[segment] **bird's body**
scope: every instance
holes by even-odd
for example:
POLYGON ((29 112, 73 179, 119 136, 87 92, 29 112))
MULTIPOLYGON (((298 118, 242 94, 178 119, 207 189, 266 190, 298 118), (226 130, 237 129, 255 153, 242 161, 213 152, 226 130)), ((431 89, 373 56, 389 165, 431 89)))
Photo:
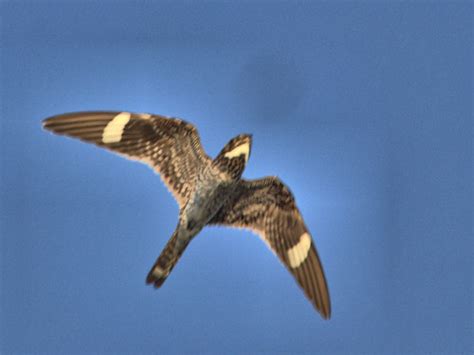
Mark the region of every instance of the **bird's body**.
POLYGON ((312 303, 325 319, 330 317, 330 300, 324 273, 311 237, 297 208, 291 192, 277 177, 270 177, 251 181, 240 178, 249 158, 251 146, 252 135, 243 134, 235 137, 226 145, 215 159, 208 157, 201 146, 196 128, 183 120, 156 115, 121 112, 78 112, 51 117, 44 121, 44 127, 56 133, 78 138, 113 151, 128 158, 141 161, 151 166, 161 177, 177 201, 180 208, 179 220, 175 231, 148 274, 146 282, 160 288, 190 242, 206 225, 220 225, 250 229, 259 235, 289 270, 312 303))
POLYGON ((210 164, 201 167, 197 176, 195 188, 184 208, 180 210, 179 221, 170 243, 173 243, 173 247, 162 254, 162 260, 158 259, 147 278, 148 283, 155 283, 156 286, 160 286, 164 281, 163 276, 167 276, 178 259, 173 260, 173 256, 179 257, 189 243, 205 226, 216 214, 222 206, 229 198, 237 186, 236 182, 226 176, 226 174, 221 173, 217 167, 210 164))
POLYGON ((236 185, 235 182, 228 178, 218 170, 218 168, 210 164, 203 167, 197 176, 196 187, 184 209, 180 217, 192 225, 200 226, 201 230, 217 212, 235 189, 236 185))

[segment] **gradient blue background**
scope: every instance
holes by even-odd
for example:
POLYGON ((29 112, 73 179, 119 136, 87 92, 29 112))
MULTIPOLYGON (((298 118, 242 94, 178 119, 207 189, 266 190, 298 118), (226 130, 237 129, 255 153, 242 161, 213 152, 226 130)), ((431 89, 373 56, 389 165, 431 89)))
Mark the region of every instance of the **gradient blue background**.
POLYGON ((41 352, 55 354, 92 353, 257 353, 386 354, 415 353, 469 354, 473 352, 473 300, 472 51, 472 3, 185 3, 1 2, 1 308, 0 353, 41 352), (292 189, 316 241, 329 282, 333 306, 332 320, 322 321, 287 272, 259 239, 249 232, 210 228, 195 239, 161 291, 145 286, 144 277, 175 227, 178 209, 170 194, 151 170, 91 146, 43 132, 39 121, 48 116, 70 111, 108 109, 158 113, 182 117, 197 125, 205 148, 213 157, 232 136, 245 131, 255 135, 252 155, 244 175, 250 179, 272 174, 280 176, 292 189))

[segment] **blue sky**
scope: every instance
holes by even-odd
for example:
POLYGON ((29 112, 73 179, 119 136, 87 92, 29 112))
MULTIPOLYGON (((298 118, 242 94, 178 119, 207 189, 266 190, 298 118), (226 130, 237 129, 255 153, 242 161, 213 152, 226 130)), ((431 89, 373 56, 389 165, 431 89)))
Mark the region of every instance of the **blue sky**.
POLYGON ((230 354, 265 353, 378 354, 423 353, 464 354, 473 352, 472 223, 472 118, 472 3, 466 2, 221 2, 41 2, 5 1, 1 3, 0 232, 0 352, 7 354, 27 353, 201 353, 230 354), (106 109, 157 113, 181 117, 197 125, 206 151, 214 157, 230 138, 245 131, 253 134, 253 150, 244 175, 247 179, 277 174, 290 186, 318 248, 329 284, 333 307, 332 320, 323 321, 304 297, 289 274, 259 239, 249 232, 219 228, 206 228, 192 243, 162 289, 156 291, 144 284, 145 276, 176 225, 178 207, 157 176, 145 166, 125 160, 90 145, 45 133, 41 128, 41 119, 62 112, 106 109))

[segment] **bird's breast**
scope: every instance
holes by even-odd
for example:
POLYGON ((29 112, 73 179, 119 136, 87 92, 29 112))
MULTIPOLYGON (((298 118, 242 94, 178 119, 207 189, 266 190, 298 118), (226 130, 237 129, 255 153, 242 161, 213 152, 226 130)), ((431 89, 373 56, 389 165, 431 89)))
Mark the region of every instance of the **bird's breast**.
POLYGON ((213 184, 215 185, 203 186, 198 186, 189 201, 184 212, 187 221, 194 225, 203 227, 218 211, 222 206, 232 191, 231 187, 227 184, 213 184))

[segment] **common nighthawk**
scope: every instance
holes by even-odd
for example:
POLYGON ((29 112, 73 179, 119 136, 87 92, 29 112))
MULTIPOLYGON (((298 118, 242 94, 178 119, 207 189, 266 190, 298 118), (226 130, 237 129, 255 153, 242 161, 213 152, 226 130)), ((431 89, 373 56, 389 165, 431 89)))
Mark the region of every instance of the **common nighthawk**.
POLYGON ((113 151, 127 158, 147 163, 158 173, 179 204, 179 221, 175 231, 148 274, 146 282, 158 288, 163 284, 191 240, 207 225, 219 225, 249 229, 258 234, 292 274, 308 298, 324 318, 329 319, 331 311, 329 293, 321 263, 309 232, 295 203, 294 197, 286 185, 276 177, 267 177, 256 180, 247 180, 240 178, 250 155, 252 136, 248 134, 239 135, 229 141, 215 159, 211 159, 202 148, 196 127, 180 119, 158 115, 123 112, 78 112, 54 116, 43 121, 44 128, 58 134, 73 137, 113 151))

